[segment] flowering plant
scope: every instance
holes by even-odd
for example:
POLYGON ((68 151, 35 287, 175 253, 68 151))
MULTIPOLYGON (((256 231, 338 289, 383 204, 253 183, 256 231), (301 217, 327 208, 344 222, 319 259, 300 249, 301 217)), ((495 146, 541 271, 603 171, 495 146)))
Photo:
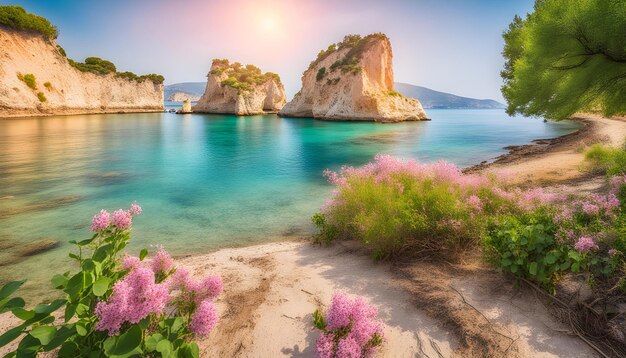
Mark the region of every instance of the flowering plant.
POLYGON ((207 335, 214 327, 217 321, 217 313, 212 301, 222 292, 222 279, 218 276, 209 276, 200 281, 191 277, 186 269, 175 266, 175 262, 161 246, 150 259, 147 250, 143 249, 138 257, 121 253, 129 242, 133 216, 141 214, 142 210, 138 204, 132 204, 129 210, 118 210, 111 214, 104 210, 94 216, 90 229, 96 233, 89 239, 73 243, 79 251, 68 255, 79 264, 80 271, 73 275, 68 272, 52 277, 53 287, 63 292, 66 298, 56 300, 49 304, 41 304, 30 310, 26 310, 24 299, 8 297, 22 285, 23 281, 9 283, 0 290, 0 312, 10 311, 25 322, 0 335, 0 347, 24 335, 17 348, 10 355, 35 357, 37 353, 58 349, 58 357, 88 356, 93 357, 126 357, 136 355, 145 355, 167 357, 198 357, 199 349, 193 339, 207 335), (63 323, 55 324, 54 312, 64 307, 63 323))
POLYGON ((316 348, 318 358, 356 358, 373 356, 383 342, 382 323, 376 320, 377 308, 368 305, 362 297, 351 298, 340 292, 334 294, 330 307, 325 316, 316 310, 314 314, 314 326, 323 332, 321 336, 317 341, 316 348))

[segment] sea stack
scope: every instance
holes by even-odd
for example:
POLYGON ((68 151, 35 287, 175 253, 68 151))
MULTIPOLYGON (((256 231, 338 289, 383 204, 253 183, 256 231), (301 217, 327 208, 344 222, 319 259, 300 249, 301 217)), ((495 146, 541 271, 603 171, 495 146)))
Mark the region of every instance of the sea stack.
POLYGON ((302 88, 289 103, 284 106, 278 115, 288 117, 310 117, 327 120, 371 121, 388 122, 427 120, 428 118, 419 101, 402 95, 395 91, 393 86, 394 82, 391 44, 386 35, 377 33, 362 37, 358 35, 347 35, 341 43, 330 45, 327 49, 321 51, 302 76, 302 88))
POLYGON ((231 63, 226 59, 214 59, 207 77, 207 83, 204 95, 199 100, 196 105, 192 107, 193 112, 200 113, 217 113, 241 115, 250 115, 272 113, 276 113, 284 106, 286 99, 284 87, 278 75, 271 72, 263 73, 258 67, 249 64, 244 66, 238 62, 231 63))
POLYGON ((191 102, 189 99, 185 99, 183 102, 182 109, 176 113, 183 114, 192 113, 192 109, 191 102))

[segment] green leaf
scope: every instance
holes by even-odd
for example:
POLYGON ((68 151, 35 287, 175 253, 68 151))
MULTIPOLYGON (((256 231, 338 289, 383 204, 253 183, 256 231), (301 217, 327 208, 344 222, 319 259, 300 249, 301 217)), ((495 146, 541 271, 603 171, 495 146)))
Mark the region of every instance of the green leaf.
POLYGON ((529 273, 534 276, 538 275, 537 274, 537 266, 538 268, 537 262, 534 262, 533 260, 529 266, 529 273))
POLYGON ((140 255, 139 257, 142 262, 147 255, 148 253, 148 250, 145 248, 141 250, 140 255))
POLYGON ((326 323, 324 317, 320 312, 319 310, 316 310, 313 315, 314 321, 314 326, 320 330, 325 330, 326 326, 326 323))
POLYGON ((35 312, 31 310, 26 310, 22 308, 16 308, 11 311, 16 317, 17 317, 25 321, 31 319, 35 316, 35 312))
POLYGON ((53 326, 37 326, 30 331, 30 335, 39 340, 42 345, 47 345, 55 336, 57 329, 53 326))
POLYGON ((147 338, 145 341, 145 345, 148 352, 152 352, 156 350, 157 345, 163 338, 163 336, 159 333, 155 333, 147 338))
POLYGON ((23 324, 21 325, 13 328, 5 332, 1 335, 0 336, 0 347, 2 347, 11 342, 20 336, 26 326, 26 325, 23 324))
POLYGON ((94 253, 92 257, 94 261, 102 262, 104 260, 111 254, 114 248, 111 244, 106 244, 104 245, 99 247, 94 253))
POLYGON ((76 334, 76 332, 73 325, 68 325, 66 326, 61 326, 58 330, 53 340, 43 347, 43 351, 50 351, 57 348, 65 342, 72 336, 76 334))
POLYGON ((64 299, 57 299, 48 305, 46 304, 40 304, 35 307, 34 312, 37 313, 44 313, 48 314, 53 312, 55 311, 67 303, 68 302, 64 299))
POLYGON ((69 304, 67 305, 65 310, 64 317, 65 322, 67 322, 75 315, 78 305, 77 303, 72 303, 74 304, 69 304))
POLYGON ((73 242, 77 245, 80 246, 84 246, 89 244, 94 241, 95 237, 92 237, 92 238, 80 241, 81 242, 73 242))
POLYGON ((58 353, 58 357, 61 358, 71 358, 78 357, 80 354, 77 344, 71 341, 67 341, 63 343, 62 343, 61 347, 58 353))
POLYGON ((68 256, 73 259, 78 260, 80 261, 80 257, 77 255, 73 253, 69 253, 68 256))
POLYGON ((513 261, 507 258, 506 258, 501 261, 501 265, 504 267, 510 266, 513 262, 513 261))
POLYGON ((51 281, 53 288, 57 289, 61 288, 65 288, 69 280, 68 277, 64 276, 65 275, 55 274, 51 280, 51 281))
POLYGON ((13 281, 6 284, 0 289, 0 300, 7 298, 24 284, 25 280, 21 280, 23 281, 13 281))
POLYGON ((23 308, 25 305, 25 301, 20 297, 14 297, 2 304, 0 304, 0 313, 2 313, 10 311, 16 308, 23 308))
POLYGON ((156 351, 160 352, 161 353, 163 358, 166 358, 171 356, 173 350, 173 346, 171 342, 167 339, 161 339, 163 340, 159 341, 156 347, 156 351))
POLYGON ((102 277, 96 281, 93 285, 92 288, 93 294, 97 297, 103 296, 108 290, 111 282, 111 279, 107 277, 102 277))
POLYGON ((37 352, 41 349, 41 345, 40 341, 36 338, 29 334, 24 336, 24 337, 20 342, 17 349, 16 354, 17 357, 36 357, 37 352))
POLYGON ((86 327, 86 326, 85 322, 78 321, 80 322, 77 322, 75 327, 76 331, 76 333, 80 336, 85 336, 88 334, 88 330, 86 327))
POLYGON ((133 324, 126 332, 115 338, 113 344, 109 344, 109 348, 105 348, 105 352, 110 356, 115 355, 115 356, 124 355, 129 353, 140 347, 142 342, 142 331, 139 326, 133 324))

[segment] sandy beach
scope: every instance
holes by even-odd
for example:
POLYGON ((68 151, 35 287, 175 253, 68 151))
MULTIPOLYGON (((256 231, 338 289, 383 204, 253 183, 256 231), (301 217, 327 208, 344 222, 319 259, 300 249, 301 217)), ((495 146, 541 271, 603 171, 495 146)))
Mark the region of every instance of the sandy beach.
MULTIPOLYGON (((220 317, 217 327, 208 337, 200 341, 202 357, 312 357, 315 352, 315 342, 319 335, 312 325, 312 314, 317 308, 326 309, 333 293, 340 290, 350 294, 360 295, 379 308, 379 315, 385 324, 385 342, 380 357, 593 357, 597 354, 581 340, 552 318, 536 292, 515 286, 510 278, 495 272, 482 264, 478 252, 472 253, 465 263, 453 264, 439 262, 377 263, 355 243, 345 242, 328 247, 316 246, 306 239, 239 248, 225 249, 212 253, 179 258, 179 263, 190 268, 196 274, 216 273, 224 277, 224 292, 217 301, 220 317)), ((571 135, 516 149, 491 163, 473 167, 468 171, 505 171, 512 174, 518 182, 557 185, 567 183, 569 188, 574 187, 592 190, 603 183, 601 179, 582 172, 583 148, 593 143, 622 145, 626 134, 626 120, 587 116, 582 120, 586 127, 571 135)), ((16 320, 8 313, 0 315, 0 332, 4 332, 16 320)), ((8 347, 0 348, 0 354, 6 353, 8 347)))

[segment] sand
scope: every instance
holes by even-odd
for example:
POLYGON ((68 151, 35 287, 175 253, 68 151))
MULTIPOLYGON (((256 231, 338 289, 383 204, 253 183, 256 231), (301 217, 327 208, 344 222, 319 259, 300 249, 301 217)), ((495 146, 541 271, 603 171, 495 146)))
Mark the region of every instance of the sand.
MULTIPOLYGON (((480 263, 478 252, 464 264, 429 263, 423 260, 403 264, 377 263, 355 243, 344 242, 327 247, 316 246, 305 240, 279 242, 241 248, 223 249, 213 253, 180 258, 178 263, 190 267, 195 274, 218 273, 225 279, 225 291, 217 301, 220 318, 217 328, 200 343, 202 357, 312 357, 319 333, 312 327, 312 314, 317 308, 327 309, 333 293, 340 290, 350 294, 361 295, 381 310, 379 315, 385 324, 385 341, 380 357, 596 357, 595 352, 551 317, 535 293, 515 286, 510 278, 494 272, 480 263)), ((588 116, 583 120, 587 128, 575 134, 527 149, 525 155, 519 155, 519 150, 490 164, 473 167, 470 171, 494 170, 511 172, 520 183, 573 183, 584 190, 592 190, 603 181, 579 171, 583 160, 582 147, 592 143, 601 142, 613 145, 622 145, 626 132, 626 121, 619 119, 610 120, 588 116)), ((0 314, 0 334, 17 321, 10 313, 0 314)), ((0 348, 0 355, 6 352, 8 347, 0 348)))

